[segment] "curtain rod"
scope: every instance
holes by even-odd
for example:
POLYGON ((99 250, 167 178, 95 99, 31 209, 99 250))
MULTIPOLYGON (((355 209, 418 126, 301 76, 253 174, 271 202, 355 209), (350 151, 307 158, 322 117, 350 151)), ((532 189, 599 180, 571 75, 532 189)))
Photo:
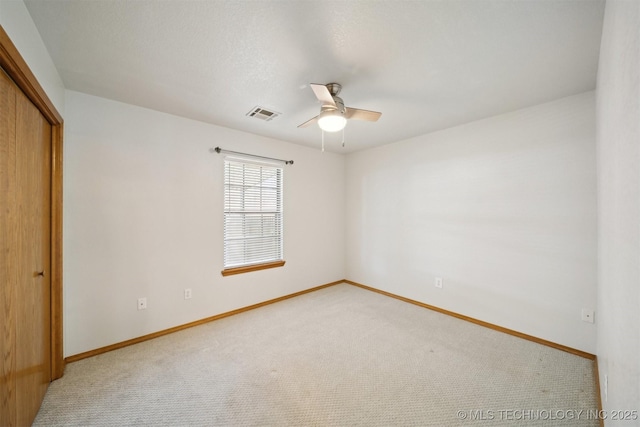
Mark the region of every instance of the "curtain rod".
POLYGON ((286 160, 268 157, 256 155, 245 153, 223 149, 219 147, 214 148, 216 149, 210 149, 210 152, 225 153, 229 153, 243 155, 252 157, 265 159, 279 161, 284 163, 287 165, 292 164, 290 165, 294 164, 294 160, 286 160))

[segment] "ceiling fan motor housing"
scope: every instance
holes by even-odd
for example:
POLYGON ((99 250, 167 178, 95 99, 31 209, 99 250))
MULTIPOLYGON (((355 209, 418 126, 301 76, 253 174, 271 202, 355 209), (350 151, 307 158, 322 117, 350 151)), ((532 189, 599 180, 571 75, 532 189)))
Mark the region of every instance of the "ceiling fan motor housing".
POLYGON ((325 85, 329 91, 332 96, 335 97, 339 94, 342 88, 342 86, 338 83, 329 83, 325 85))
POLYGON ((343 100, 339 97, 337 96, 333 96, 334 102, 335 102, 335 106, 330 104, 323 104, 321 108, 321 112, 324 111, 334 111, 336 110, 343 114, 345 113, 345 108, 343 100))

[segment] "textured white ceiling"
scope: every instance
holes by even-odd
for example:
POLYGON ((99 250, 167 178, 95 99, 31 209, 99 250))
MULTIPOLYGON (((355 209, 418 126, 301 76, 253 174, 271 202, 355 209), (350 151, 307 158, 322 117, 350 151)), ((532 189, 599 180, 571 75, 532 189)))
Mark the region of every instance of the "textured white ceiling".
POLYGON ((337 82, 343 85, 341 96, 347 106, 383 112, 377 123, 350 121, 345 130, 346 148, 339 147, 340 134, 325 134, 331 151, 348 152, 380 145, 593 89, 594 90, 605 0, 511 0, 386 1, 218 0, 203 1, 117 0, 25 0, 27 6, 67 88, 152 109, 309 146, 320 146, 320 130, 315 126, 298 130, 297 125, 318 114, 320 106, 307 84, 337 82), (269 122, 249 118, 244 115, 257 104, 283 114, 269 122))

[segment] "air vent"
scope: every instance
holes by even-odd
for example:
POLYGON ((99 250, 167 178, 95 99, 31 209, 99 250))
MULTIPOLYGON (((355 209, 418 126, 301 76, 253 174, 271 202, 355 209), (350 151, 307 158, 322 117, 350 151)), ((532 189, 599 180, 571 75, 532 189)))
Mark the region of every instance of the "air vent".
POLYGON ((281 114, 281 113, 276 112, 268 110, 262 107, 256 106, 250 111, 245 115, 265 121, 270 121, 281 114))

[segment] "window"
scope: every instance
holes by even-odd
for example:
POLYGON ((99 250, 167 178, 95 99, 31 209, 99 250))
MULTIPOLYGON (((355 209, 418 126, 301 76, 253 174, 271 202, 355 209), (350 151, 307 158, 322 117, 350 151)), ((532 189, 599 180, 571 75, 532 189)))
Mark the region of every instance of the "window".
POLYGON ((223 275, 233 274, 284 265, 283 256, 283 218, 282 183, 283 169, 277 165, 230 158, 225 158, 224 183, 224 266, 223 275))

